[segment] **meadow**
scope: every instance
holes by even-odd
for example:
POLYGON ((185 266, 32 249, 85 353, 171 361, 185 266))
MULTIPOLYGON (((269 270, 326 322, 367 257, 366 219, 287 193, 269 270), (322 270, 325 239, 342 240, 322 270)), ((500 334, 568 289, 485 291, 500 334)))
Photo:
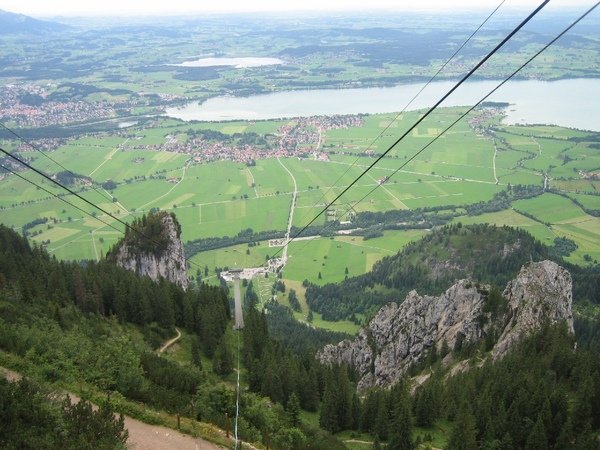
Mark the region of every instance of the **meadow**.
MULTIPOLYGON (((183 241, 212 237, 233 236, 250 227, 254 232, 286 229, 293 194, 295 178, 298 193, 292 224, 303 227, 374 161, 374 157, 420 113, 411 111, 400 116, 385 114, 365 116, 363 126, 328 130, 323 135, 319 151, 326 158, 290 157, 257 159, 252 165, 226 160, 203 163, 183 154, 164 150, 169 139, 184 143, 192 131, 213 130, 229 135, 246 132, 274 134, 289 121, 186 123, 164 118, 153 122, 152 127, 138 125, 116 135, 73 138, 50 154, 53 159, 74 172, 95 181, 93 187, 79 182, 71 187, 124 222, 155 209, 174 212, 181 223, 183 241), (107 190, 99 185, 110 181, 115 183, 107 190)), ((590 133, 547 126, 504 126, 499 115, 487 116, 480 128, 463 121, 407 164, 406 160, 425 145, 461 113, 462 108, 446 108, 432 116, 430 122, 416 130, 330 207, 330 219, 351 220, 353 212, 398 210, 445 206, 466 214, 464 206, 491 200, 496 194, 518 184, 542 186, 546 175, 550 186, 571 198, 549 192, 532 199, 514 201, 509 209, 480 215, 455 217, 454 222, 519 226, 550 246, 558 235, 572 239, 579 247, 568 259, 581 265, 600 258, 600 219, 589 214, 574 201, 591 211, 600 209, 595 180, 586 175, 600 166, 597 150, 586 139, 590 133)), ((89 205, 69 194, 56 198, 46 191, 58 193, 57 187, 28 170, 21 175, 39 184, 42 190, 12 175, 0 180, 0 222, 26 232, 60 259, 100 259, 119 238, 124 226, 99 210, 91 217, 76 208, 92 213, 89 205), (49 221, 31 226, 32 220, 46 217, 49 221)), ((365 240, 360 236, 337 236, 295 241, 289 246, 289 260, 282 274, 287 283, 299 285, 305 279, 320 285, 367 272, 376 261, 401 249, 407 243, 424 235, 428 230, 388 230, 381 237, 365 240)), ((209 269, 204 281, 217 283, 215 268, 259 266, 280 250, 264 241, 255 246, 239 245, 191 255, 190 274, 195 276, 198 267, 209 269)), ((64 169, 38 153, 26 152, 35 167, 51 175, 64 169)), ((326 225, 327 215, 323 214, 314 224, 326 225)), ((351 329, 354 323, 334 326, 351 329)), ((318 326, 329 326, 315 316, 318 326)), ((263 287, 267 299, 270 286, 263 287)), ((301 320, 306 311, 296 314, 301 320)), ((468 119, 477 119, 479 112, 468 119)))
MULTIPOLYGON (((99 184, 112 180, 117 186, 110 191, 79 186, 84 196, 124 220, 154 209, 174 211, 182 222, 184 241, 208 237, 232 236, 247 228, 257 231, 285 230, 294 182, 277 158, 259 159, 254 166, 228 161, 197 163, 184 154, 158 150, 172 137, 184 142, 191 131, 211 129, 226 134, 249 132, 260 134, 274 134, 286 121, 202 123, 184 123, 169 118, 148 127, 132 127, 125 136, 110 135, 72 139, 51 154, 52 159, 78 174, 89 177, 99 184), (127 143, 152 146, 147 150, 131 150, 127 143)), ((582 178, 578 173, 595 167, 598 152, 584 142, 587 133, 546 126, 501 126, 496 118, 490 122, 496 129, 494 139, 462 121, 406 165, 405 158, 423 147, 462 112, 461 107, 440 110, 396 147, 332 206, 337 220, 349 220, 349 212, 465 205, 488 200, 511 184, 542 184, 544 172, 551 178, 551 186, 568 191, 569 182, 576 185, 572 193, 586 208, 595 209, 600 203, 593 190, 595 181, 582 178)), ((367 167, 373 162, 373 156, 419 116, 417 112, 365 116, 363 126, 328 130, 323 137, 320 149, 328 155, 326 159, 282 158, 282 162, 295 178, 298 192, 293 225, 303 226, 367 167)), ((17 177, 8 177, 0 183, 0 217, 3 223, 19 228, 36 218, 47 217, 53 222, 32 228, 37 242, 45 242, 51 252, 62 258, 79 259, 102 256, 118 237, 118 232, 100 221, 106 221, 120 230, 122 226, 103 213, 97 213, 97 221, 17 177)), ((568 209, 551 203, 542 207, 541 222, 554 222, 554 233, 575 236, 586 249, 585 236, 595 233, 596 221, 571 203, 568 209)), ((352 261, 352 274, 362 273, 370 266, 357 255, 357 245, 302 243, 312 252, 352 261)), ((316 280, 319 271, 324 281, 340 280, 340 268, 319 262, 320 270, 296 270, 292 257, 289 268, 291 278, 316 280)), ((37 153, 26 152, 35 167, 50 174, 63 170, 52 161, 37 153)), ((26 176, 51 192, 57 192, 56 187, 34 174, 25 172, 26 176)), ((91 207, 67 194, 66 199, 89 212, 91 207)), ((401 248, 402 242, 388 239, 394 252, 401 248)), ((548 238, 537 226, 531 226, 541 238, 548 238)), ((467 223, 488 217, 464 218, 467 223)), ((527 212, 537 217, 538 212, 527 207, 527 212)), ((307 260, 300 265, 312 266, 315 261, 307 260)), ((316 223, 324 224, 326 219, 322 216, 316 223)), ((379 254, 364 259, 380 258, 379 254)))

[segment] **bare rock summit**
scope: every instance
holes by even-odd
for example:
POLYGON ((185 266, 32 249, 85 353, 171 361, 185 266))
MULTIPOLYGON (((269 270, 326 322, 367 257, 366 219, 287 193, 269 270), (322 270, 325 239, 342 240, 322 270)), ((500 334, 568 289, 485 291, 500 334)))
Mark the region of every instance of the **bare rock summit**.
POLYGON ((358 372, 360 379, 358 387, 363 390, 375 385, 386 386, 394 383, 412 366, 434 349, 438 352, 444 347, 458 349, 487 338, 494 343, 491 353, 494 359, 501 358, 515 343, 547 321, 551 323, 565 321, 573 331, 572 300, 572 284, 569 272, 550 260, 524 265, 515 279, 509 282, 502 294, 486 285, 480 285, 470 280, 460 280, 439 296, 422 296, 413 290, 400 305, 391 303, 383 307, 366 328, 361 329, 354 340, 345 340, 336 345, 327 345, 317 353, 317 358, 325 364, 346 363, 358 372))

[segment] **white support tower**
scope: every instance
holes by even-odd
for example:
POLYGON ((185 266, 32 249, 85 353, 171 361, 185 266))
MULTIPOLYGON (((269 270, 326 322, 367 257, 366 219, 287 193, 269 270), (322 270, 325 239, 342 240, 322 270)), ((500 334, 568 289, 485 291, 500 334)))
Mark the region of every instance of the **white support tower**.
POLYGON ((240 279, 251 280, 254 276, 263 275, 269 272, 269 268, 265 267, 258 267, 256 268, 250 268, 240 269, 242 268, 231 269, 220 273, 221 278, 227 282, 231 282, 233 284, 234 292, 234 324, 233 328, 236 330, 240 330, 244 328, 242 304, 240 283, 240 279))
POLYGON ((244 328, 243 315, 242 305, 241 300, 240 275, 243 269, 233 269, 228 272, 231 274, 233 283, 234 291, 234 305, 235 309, 234 314, 235 314, 234 319, 235 319, 234 328, 236 330, 240 330, 244 328))

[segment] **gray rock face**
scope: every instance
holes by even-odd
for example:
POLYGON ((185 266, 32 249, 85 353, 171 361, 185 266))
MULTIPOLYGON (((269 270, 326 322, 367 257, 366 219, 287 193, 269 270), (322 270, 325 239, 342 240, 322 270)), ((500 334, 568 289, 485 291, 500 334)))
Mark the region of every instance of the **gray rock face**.
POLYGON ((374 385, 386 386, 396 382, 412 364, 418 362, 434 347, 439 351, 445 342, 451 350, 458 343, 475 343, 493 332, 500 336, 492 351, 493 358, 501 358, 512 345, 547 320, 551 322, 566 320, 569 327, 573 329, 571 280, 570 273, 550 260, 524 266, 515 280, 511 281, 503 292, 504 302, 497 308, 492 308, 488 302, 489 286, 476 286, 471 280, 460 280, 438 297, 430 296, 421 296, 414 291, 410 292, 402 304, 391 303, 382 308, 366 328, 362 329, 354 340, 345 340, 336 345, 327 345, 317 353, 317 358, 324 363, 346 363, 355 368, 361 377, 358 387, 363 390, 374 385))
POLYGON ((116 264, 141 276, 147 276, 156 281, 160 278, 176 283, 184 289, 188 289, 188 282, 183 245, 178 235, 177 228, 171 216, 167 214, 161 217, 161 221, 168 237, 168 244, 166 249, 159 254, 134 251, 126 242, 121 243, 114 253, 113 257, 116 264))
POLYGON ((572 282, 570 273, 562 267, 549 261, 545 261, 540 263, 532 264, 529 270, 523 268, 515 279, 508 283, 502 295, 509 301, 510 319, 492 352, 494 360, 504 356, 511 346, 545 321, 555 323, 566 320, 571 332, 574 334, 572 308, 572 282))

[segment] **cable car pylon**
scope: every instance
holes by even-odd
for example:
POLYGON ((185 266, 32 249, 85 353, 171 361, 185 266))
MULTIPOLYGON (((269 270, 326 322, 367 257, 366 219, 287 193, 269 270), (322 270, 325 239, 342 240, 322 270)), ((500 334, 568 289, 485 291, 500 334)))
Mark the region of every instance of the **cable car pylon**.
POLYGON ((232 280, 234 289, 234 324, 233 328, 238 331, 244 328, 243 313, 241 299, 240 279, 243 269, 230 269, 229 274, 232 280))

